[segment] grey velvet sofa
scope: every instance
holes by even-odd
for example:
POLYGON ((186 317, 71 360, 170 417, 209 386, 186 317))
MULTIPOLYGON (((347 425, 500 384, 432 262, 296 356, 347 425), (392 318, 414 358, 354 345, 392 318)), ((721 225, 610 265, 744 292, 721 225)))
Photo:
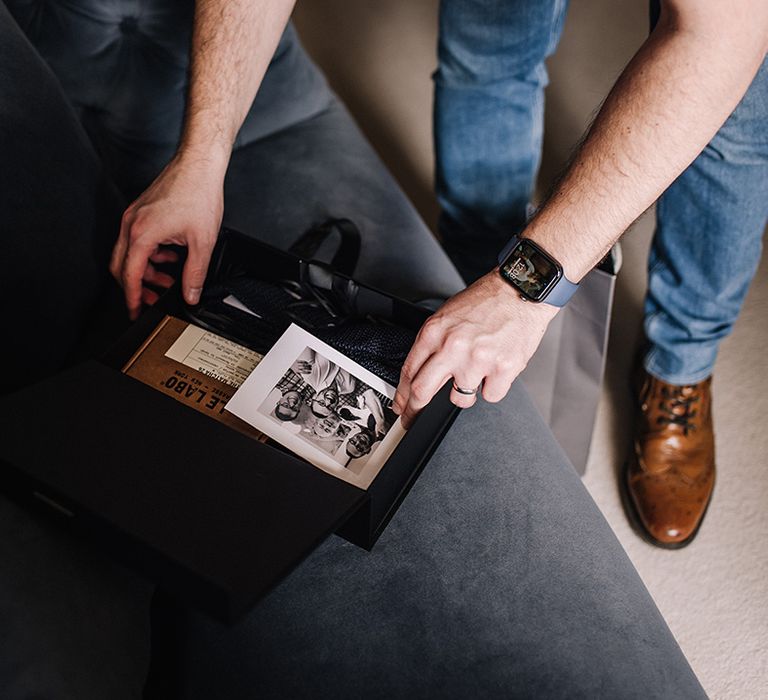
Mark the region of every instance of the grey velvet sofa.
MULTIPOLYGON (((184 610, 166 667, 180 672, 177 687, 152 697, 216 698, 285 697, 701 697, 701 689, 631 564, 518 382, 504 402, 463 412, 371 556, 332 536, 238 627, 229 631, 184 610)), ((0 4, 0 275, 0 307, 7 340, 0 345, 5 394, 71 362, 89 326, 108 338, 122 312, 119 293, 105 270, 123 206, 149 184, 175 150, 183 114, 191 1, 75 0, 65 3, 10 0, 0 4)), ((306 229, 330 216, 349 217, 361 228, 362 246, 357 278, 413 301, 444 298, 462 288, 461 279, 288 28, 238 139, 225 184, 225 224, 284 248, 306 229)), ((151 585, 52 524, 0 497, 0 694, 5 698, 141 698, 149 662, 151 585)))

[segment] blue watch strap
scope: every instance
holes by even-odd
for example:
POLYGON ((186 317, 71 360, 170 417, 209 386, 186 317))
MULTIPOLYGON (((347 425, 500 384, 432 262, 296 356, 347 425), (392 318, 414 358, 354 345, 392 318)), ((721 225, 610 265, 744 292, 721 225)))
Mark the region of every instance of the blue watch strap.
POLYGON ((500 252, 497 260, 500 267, 506 259, 520 240, 519 236, 513 235, 509 241, 500 252))
POLYGON ((545 297, 541 302, 558 307, 564 307, 574 294, 579 288, 578 284, 571 282, 563 275, 545 297))
MULTIPOLYGON (((564 307, 578 289, 579 285, 570 281, 563 275, 545 297, 540 302, 545 303, 558 307, 564 307)), ((501 251, 498 257, 498 264, 501 266, 521 240, 520 236, 514 235, 501 251)))

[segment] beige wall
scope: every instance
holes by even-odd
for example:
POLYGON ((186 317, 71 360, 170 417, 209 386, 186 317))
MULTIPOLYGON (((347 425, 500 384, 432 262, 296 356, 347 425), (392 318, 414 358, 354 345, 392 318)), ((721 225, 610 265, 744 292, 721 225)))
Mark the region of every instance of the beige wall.
MULTIPOLYGON (((294 18, 309 51, 325 70, 331 82, 428 223, 434 227, 436 208, 432 194, 432 152, 431 129, 432 85, 430 76, 436 65, 436 31, 438 0, 300 0, 294 18)), ((561 46, 550 67, 551 81, 547 96, 547 132, 542 173, 543 187, 562 167, 598 105, 647 32, 647 4, 641 0, 573 0, 561 46)))

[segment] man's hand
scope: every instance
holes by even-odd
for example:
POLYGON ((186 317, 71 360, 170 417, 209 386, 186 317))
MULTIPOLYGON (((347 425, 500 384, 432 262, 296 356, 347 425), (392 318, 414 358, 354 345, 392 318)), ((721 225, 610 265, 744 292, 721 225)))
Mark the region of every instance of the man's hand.
POLYGON ((223 214, 223 180, 235 137, 249 109, 293 8, 294 0, 196 0, 191 52, 190 77, 183 133, 178 153, 156 180, 125 212, 118 241, 113 252, 110 270, 124 288, 129 313, 132 319, 138 316, 142 303, 154 303, 158 296, 143 283, 166 287, 174 281, 154 268, 153 263, 167 262, 176 256, 159 248, 165 244, 187 245, 188 254, 183 273, 183 294, 189 304, 198 302, 223 214))
MULTIPOLYGON (((524 368, 538 345, 549 323, 559 309, 549 305, 526 302, 494 270, 446 302, 423 326, 403 367, 394 403, 394 411, 401 415, 404 427, 409 428, 418 412, 425 407, 446 381, 452 378, 459 387, 473 389, 482 385, 482 395, 487 401, 498 402, 505 396, 513 381, 524 368)), ((450 401, 462 408, 472 407, 477 396, 462 394, 452 389, 450 401)))
MULTIPOLYGON (((765 57, 768 46, 768 4, 763 0, 736 0, 735 4, 708 0, 670 0, 662 4, 660 23, 623 72, 606 100, 573 163, 522 235, 536 241, 565 265, 568 279, 578 281, 602 258, 633 220, 648 208, 701 151, 740 101, 765 57)), ((531 357, 556 309, 548 305, 523 302, 495 271, 448 301, 423 327, 404 365, 395 401, 395 411, 401 414, 405 428, 451 376, 458 387, 473 389, 483 383, 483 397, 490 401, 499 401, 531 357)), ((476 398, 452 390, 451 399, 459 407, 473 406, 476 398)))
POLYGON ((120 233, 112 254, 110 271, 123 287, 129 314, 132 320, 138 316, 143 302, 150 305, 157 300, 158 294, 144 284, 168 288, 174 281, 170 276, 157 270, 153 264, 175 260, 175 254, 160 247, 171 244, 188 246, 188 255, 183 269, 182 282, 184 298, 190 305, 198 302, 220 226, 223 212, 223 180, 226 164, 215 164, 209 159, 197 159, 179 154, 163 171, 153 183, 123 214, 120 233))

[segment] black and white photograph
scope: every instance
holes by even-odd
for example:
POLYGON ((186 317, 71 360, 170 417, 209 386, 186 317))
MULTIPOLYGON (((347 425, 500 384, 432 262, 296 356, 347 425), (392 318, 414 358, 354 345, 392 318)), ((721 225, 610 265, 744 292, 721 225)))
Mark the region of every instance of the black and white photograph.
POLYGON ((403 431, 392 407, 395 388, 297 326, 291 326, 229 402, 227 409, 258 428, 305 459, 333 474, 364 488, 368 486, 401 438, 403 431))
POLYGON ((358 472, 369 456, 376 450, 397 418, 391 409, 392 401, 312 348, 307 346, 281 378, 258 410, 281 424, 303 440, 331 455, 340 465, 358 472))

